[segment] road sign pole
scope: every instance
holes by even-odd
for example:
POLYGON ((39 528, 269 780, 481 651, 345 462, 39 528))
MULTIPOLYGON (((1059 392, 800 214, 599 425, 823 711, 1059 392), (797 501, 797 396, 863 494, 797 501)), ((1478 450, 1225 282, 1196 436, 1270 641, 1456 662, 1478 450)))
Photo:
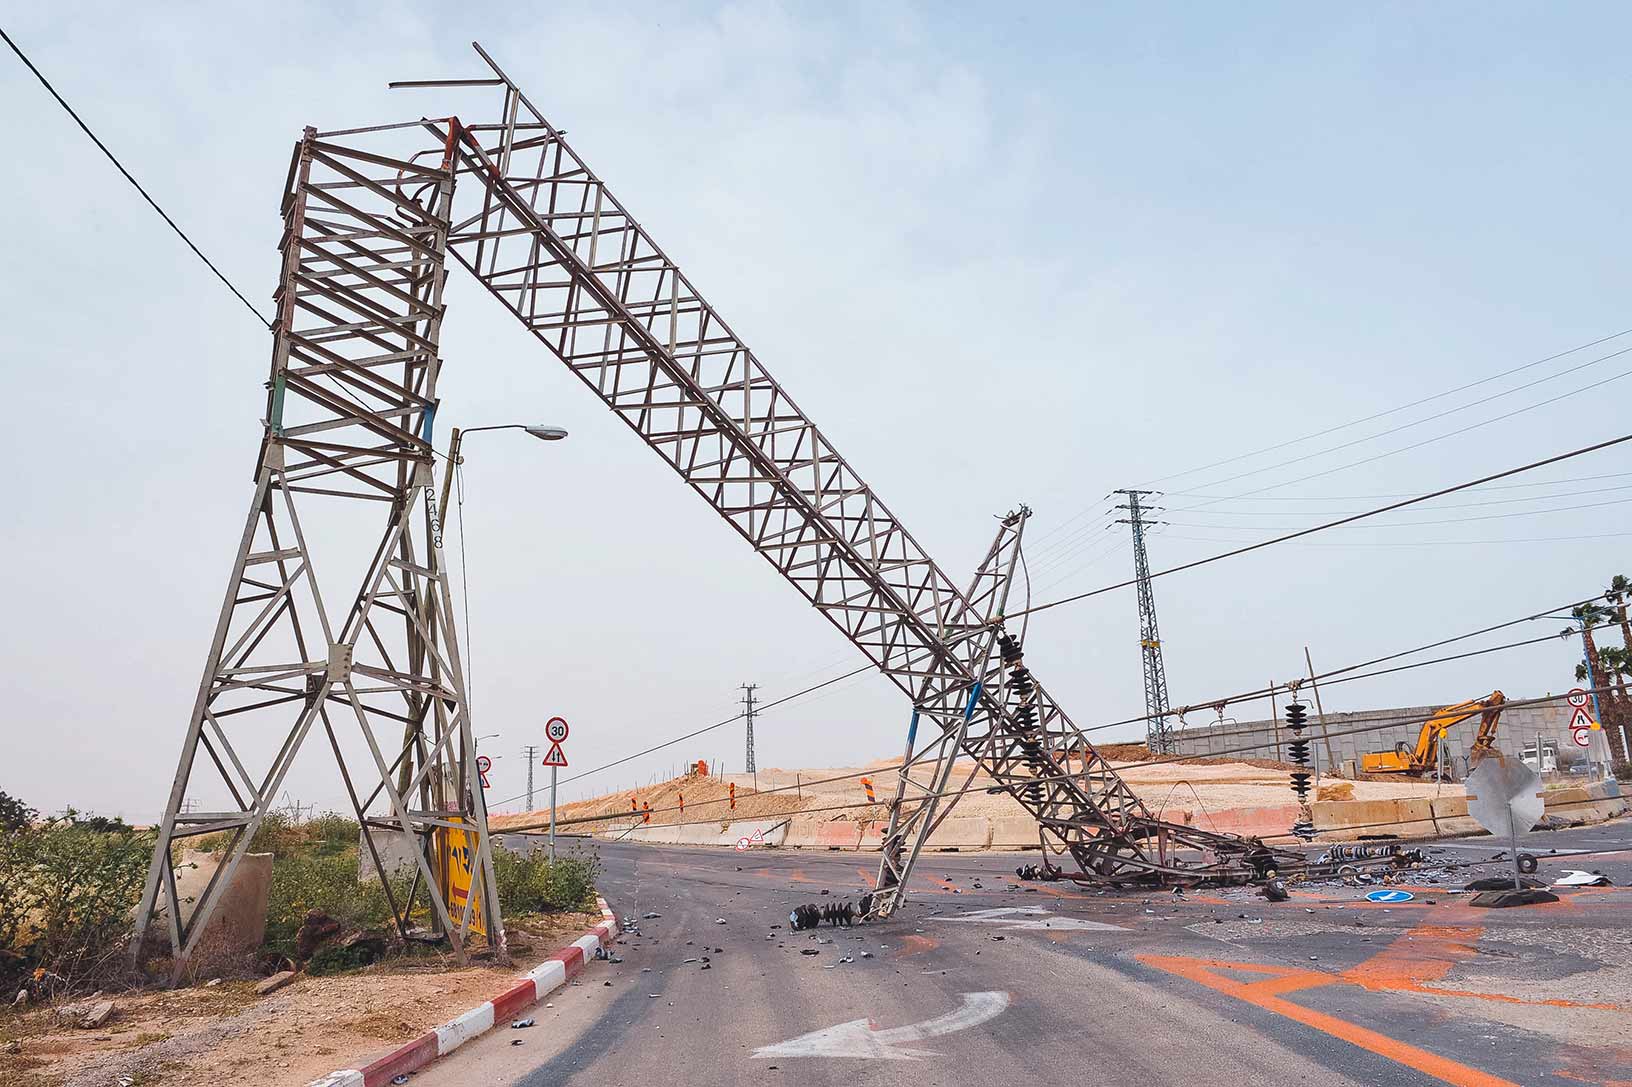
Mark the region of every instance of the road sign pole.
POLYGON ((554 864, 556 857, 555 837, 556 825, 556 791, 558 767, 551 765, 551 771, 550 790, 551 794, 548 851, 550 863, 554 864))
MULTIPOLYGON (((1516 821, 1512 805, 1508 804, 1507 813, 1510 836, 1510 851, 1514 874, 1514 890, 1523 890, 1522 875, 1519 862, 1519 854, 1516 821)), ((1540 748, 1538 739, 1538 766, 1540 762, 1540 748)))

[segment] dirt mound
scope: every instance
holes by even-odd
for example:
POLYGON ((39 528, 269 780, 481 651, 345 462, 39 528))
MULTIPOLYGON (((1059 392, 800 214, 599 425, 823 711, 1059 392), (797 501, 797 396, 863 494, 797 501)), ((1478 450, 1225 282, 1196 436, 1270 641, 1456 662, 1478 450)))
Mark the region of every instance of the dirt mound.
MULTIPOLYGON (((730 784, 691 773, 646 787, 612 793, 559 806, 557 813, 557 826, 565 825, 578 834, 628 827, 649 807, 651 826, 761 818, 798 812, 805 803, 795 792, 759 792, 737 785, 735 809, 730 806, 730 784)), ((548 822, 548 809, 538 811, 490 816, 490 825, 497 831, 548 822)))
POLYGON ((1153 754, 1144 743, 1114 743, 1096 745, 1096 751, 1103 757, 1115 763, 1150 762, 1160 758, 1164 763, 1178 765, 1238 765, 1277 770, 1290 770, 1295 768, 1290 764, 1270 759, 1208 756, 1188 756, 1180 758, 1165 758, 1153 754))

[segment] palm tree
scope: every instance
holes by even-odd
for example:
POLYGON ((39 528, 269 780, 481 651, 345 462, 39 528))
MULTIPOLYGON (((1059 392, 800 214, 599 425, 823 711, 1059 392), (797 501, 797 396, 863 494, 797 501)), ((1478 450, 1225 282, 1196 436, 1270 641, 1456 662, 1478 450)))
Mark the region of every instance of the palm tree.
MULTIPOLYGON (((1564 637, 1579 633, 1582 638, 1586 659, 1585 666, 1576 666, 1577 680, 1591 680, 1594 686, 1608 686, 1611 677, 1594 639, 1594 629, 1611 620, 1613 612, 1594 601, 1585 601, 1570 610, 1578 625, 1563 632, 1564 637)), ((1598 698, 1604 733, 1616 762, 1625 761, 1627 757, 1626 731, 1628 706, 1624 694, 1624 678, 1620 678, 1618 690, 1614 687, 1601 691, 1598 698)))
POLYGON ((1632 581, 1622 574, 1617 574, 1612 577, 1609 587, 1604 594, 1604 599, 1611 605, 1622 630, 1624 644, 1627 651, 1632 653, 1632 623, 1629 623, 1628 610, 1628 602, 1632 600, 1632 581))

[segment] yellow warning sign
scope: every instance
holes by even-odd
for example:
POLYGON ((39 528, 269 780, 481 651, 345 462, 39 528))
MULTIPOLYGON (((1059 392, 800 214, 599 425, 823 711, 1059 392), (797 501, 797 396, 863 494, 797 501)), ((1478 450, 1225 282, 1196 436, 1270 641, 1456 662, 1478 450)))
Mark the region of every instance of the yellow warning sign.
MULTIPOLYGON (((467 900, 470 900, 474 869, 477 863, 475 835, 462 829, 438 828, 444 886, 442 892, 455 928, 462 923, 467 900)), ((486 938, 487 934, 480 895, 473 902, 469 932, 486 938)), ((463 823, 462 819, 454 817, 452 822, 463 823)))

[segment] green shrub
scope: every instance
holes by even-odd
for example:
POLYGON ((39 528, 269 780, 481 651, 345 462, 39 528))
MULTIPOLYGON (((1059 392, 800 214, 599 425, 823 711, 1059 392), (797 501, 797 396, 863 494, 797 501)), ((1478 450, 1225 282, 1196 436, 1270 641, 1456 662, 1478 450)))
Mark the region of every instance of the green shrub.
POLYGON ((152 837, 124 827, 109 831, 96 828, 118 821, 79 823, 71 813, 64 819, 22 826, 0 836, 0 948, 21 957, 21 963, 30 968, 39 967, 75 980, 94 977, 110 967, 129 935, 130 917, 142 890, 153 845, 152 837))
POLYGON ((595 879, 599 872, 598 855, 574 850, 550 863, 542 851, 524 855, 495 845, 493 858, 500 903, 505 912, 512 915, 558 911, 592 910, 595 905, 595 879))
MULTIPOLYGON (((310 910, 319 909, 348 928, 375 928, 391 924, 391 908, 379 880, 372 878, 359 881, 355 825, 348 845, 327 853, 311 847, 289 849, 274 857, 269 894, 265 947, 284 956, 294 957, 296 935, 310 910)), ((399 879, 393 881, 393 891, 400 906, 406 897, 409 882, 399 879)))

